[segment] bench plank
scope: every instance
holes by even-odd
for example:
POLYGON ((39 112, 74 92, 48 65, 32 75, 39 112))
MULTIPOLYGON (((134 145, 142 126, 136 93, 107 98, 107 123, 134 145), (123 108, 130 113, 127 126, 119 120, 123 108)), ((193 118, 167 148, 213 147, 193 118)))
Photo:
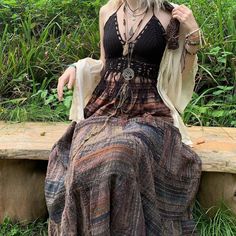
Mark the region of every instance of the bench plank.
MULTIPOLYGON (((43 160, 47 160, 52 146, 63 134, 70 123, 71 122, 36 122, 16 123, 0 121, 0 159, 20 159, 43 160)), ((203 171, 216 172, 236 173, 236 128, 214 127, 199 127, 196 126, 187 128, 194 144, 193 148, 201 158, 203 163, 203 171)))

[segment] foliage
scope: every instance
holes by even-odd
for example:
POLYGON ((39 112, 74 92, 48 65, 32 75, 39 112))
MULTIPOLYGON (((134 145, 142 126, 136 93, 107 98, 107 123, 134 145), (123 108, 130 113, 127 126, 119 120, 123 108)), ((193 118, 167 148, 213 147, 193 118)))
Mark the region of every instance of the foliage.
POLYGON ((21 224, 24 222, 18 223, 13 223, 9 218, 5 218, 3 223, 4 224, 0 225, 0 235, 5 236, 44 236, 48 235, 47 232, 47 222, 36 221, 29 224, 27 224, 24 226, 21 224))
MULTIPOLYGON (((216 0, 212 1, 200 0, 189 0, 189 6, 193 11, 202 30, 206 43, 205 45, 198 55, 200 64, 196 82, 195 93, 191 102, 188 106, 184 114, 184 120, 189 124, 211 126, 225 126, 236 127, 235 115, 236 105, 236 23, 236 6, 235 1, 228 0, 226 1, 216 0)), ((179 0, 178 3, 184 3, 187 1, 179 0)))
POLYGON ((220 204, 218 208, 214 207, 212 207, 208 209, 203 209, 197 200, 194 207, 194 217, 197 224, 197 228, 200 236, 232 236, 236 235, 236 218, 233 212, 227 207, 223 201, 220 204), (214 213, 212 217, 209 216, 213 210, 215 212, 214 213))
MULTIPOLYGON (((67 91, 63 102, 58 102, 56 92, 57 80, 67 65, 87 56, 98 58, 99 54, 98 12, 101 5, 104 4, 105 0, 65 0, 61 1, 53 0, 1 0, 0 5, 0 119, 24 121, 30 120, 37 121, 51 120, 56 121, 68 119, 69 107, 71 100, 71 92, 67 91)), ((191 7, 204 34, 206 43, 204 47, 199 53, 199 70, 196 81, 195 94, 184 115, 184 119, 186 123, 195 125, 224 126, 236 127, 235 117, 236 69, 236 5, 234 0, 223 1, 219 0, 191 0, 187 3, 191 7)), ((186 4, 185 0, 178 0, 177 2, 186 4)))
MULTIPOLYGON (((195 201, 195 204, 193 210, 194 219, 197 225, 197 229, 200 236, 232 236, 236 235, 236 220, 235 216, 229 208, 222 202, 217 210, 213 207, 209 209, 203 209, 198 201, 195 201), (214 210, 214 214, 210 217, 209 214, 214 210)), ((9 236, 47 236, 47 222, 38 221, 28 224, 24 226, 19 223, 12 223, 10 219, 6 218, 3 223, 0 227, 0 235, 9 236)))
POLYGON ((236 113, 236 97, 234 94, 234 86, 223 86, 219 85, 208 89, 203 92, 199 95, 196 93, 194 93, 193 98, 190 103, 187 107, 184 114, 184 120, 193 125, 210 126, 227 126, 236 127, 236 119, 235 121, 236 113))

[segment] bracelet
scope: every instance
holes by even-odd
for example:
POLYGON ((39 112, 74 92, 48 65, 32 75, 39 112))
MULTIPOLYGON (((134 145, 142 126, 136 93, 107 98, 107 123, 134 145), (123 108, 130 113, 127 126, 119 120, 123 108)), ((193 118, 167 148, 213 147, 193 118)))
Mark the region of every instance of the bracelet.
POLYGON ((197 35, 193 37, 190 37, 191 35, 188 37, 185 38, 187 39, 197 39, 195 38, 200 39, 200 34, 197 35))
POLYGON ((185 36, 187 38, 196 32, 197 32, 201 29, 199 28, 189 33, 185 36))
MULTIPOLYGON (((192 52, 192 50, 190 48, 186 48, 186 44, 185 44, 184 48, 187 54, 192 55, 196 55, 198 53, 199 49, 195 50, 192 52), (190 51, 188 50, 190 49, 190 51)), ((187 45, 189 46, 188 43, 187 45)))
POLYGON ((200 45, 200 40, 195 41, 193 40, 186 39, 185 42, 187 44, 190 46, 196 46, 200 45))
POLYGON ((71 64, 70 64, 66 67, 72 67, 76 69, 76 67, 75 63, 71 64))

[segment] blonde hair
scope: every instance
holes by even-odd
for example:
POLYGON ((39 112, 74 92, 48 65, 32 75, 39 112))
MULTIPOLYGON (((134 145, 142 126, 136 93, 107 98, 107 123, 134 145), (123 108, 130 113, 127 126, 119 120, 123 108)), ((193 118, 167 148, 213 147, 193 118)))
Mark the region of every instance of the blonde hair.
MULTIPOLYGON (((149 9, 153 4, 156 9, 160 9, 161 8, 164 1, 165 0, 137 0, 139 4, 139 6, 146 7, 146 5, 149 9)), ((126 1, 124 0, 109 0, 109 2, 107 3, 114 5, 116 7, 117 7, 123 3, 124 2, 126 1)))

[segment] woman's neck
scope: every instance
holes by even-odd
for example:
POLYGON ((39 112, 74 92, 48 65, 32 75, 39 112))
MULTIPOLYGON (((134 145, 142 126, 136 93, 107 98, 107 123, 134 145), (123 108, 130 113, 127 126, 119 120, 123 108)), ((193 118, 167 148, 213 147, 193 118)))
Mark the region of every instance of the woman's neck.
POLYGON ((127 3, 132 10, 136 10, 139 6, 138 1, 136 0, 126 0, 127 3))

